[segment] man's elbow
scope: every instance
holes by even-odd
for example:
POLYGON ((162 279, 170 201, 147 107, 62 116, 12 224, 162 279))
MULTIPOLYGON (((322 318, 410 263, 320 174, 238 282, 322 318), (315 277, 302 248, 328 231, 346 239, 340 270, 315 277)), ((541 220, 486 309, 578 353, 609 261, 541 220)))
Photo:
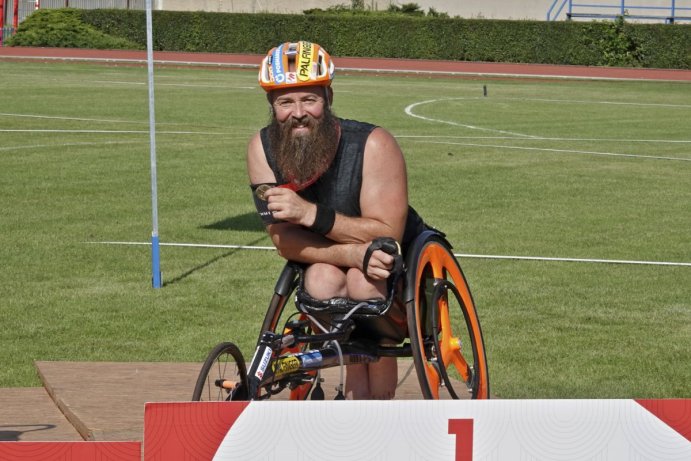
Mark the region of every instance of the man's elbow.
POLYGON ((285 243, 285 239, 283 239, 279 233, 269 231, 269 233, 272 243, 276 249, 279 256, 283 257, 285 259, 291 259, 289 254, 288 249, 285 243))

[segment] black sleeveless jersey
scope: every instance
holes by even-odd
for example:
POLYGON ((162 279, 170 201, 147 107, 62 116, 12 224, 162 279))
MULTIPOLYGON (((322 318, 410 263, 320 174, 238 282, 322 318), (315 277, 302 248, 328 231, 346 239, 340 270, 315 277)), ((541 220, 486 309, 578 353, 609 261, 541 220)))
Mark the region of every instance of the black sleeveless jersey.
MULTIPOLYGON (((344 119, 338 119, 341 129, 341 137, 335 158, 325 173, 317 180, 306 188, 298 192, 300 196, 311 202, 329 206, 339 213, 352 217, 361 217, 360 198, 364 153, 367 138, 377 126, 367 123, 344 119)), ((425 225, 415 210, 409 207, 404 238, 402 243, 406 244, 425 229, 425 225)), ((263 128, 260 133, 261 140, 267 161, 276 178, 278 184, 283 184, 287 181, 278 170, 274 154, 272 150, 267 128, 263 128)))

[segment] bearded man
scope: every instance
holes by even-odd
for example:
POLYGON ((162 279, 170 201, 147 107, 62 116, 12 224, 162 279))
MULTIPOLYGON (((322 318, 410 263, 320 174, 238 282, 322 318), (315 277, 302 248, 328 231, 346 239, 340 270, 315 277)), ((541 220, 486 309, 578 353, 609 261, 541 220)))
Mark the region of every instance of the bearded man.
MULTIPOLYGON (((371 252, 368 262, 362 265, 371 242, 380 237, 390 237, 406 246, 424 227, 424 223, 408 204, 406 168, 402 152, 393 136, 383 128, 366 123, 338 118, 332 113, 334 65, 328 53, 317 44, 303 42, 285 43, 271 50, 262 62, 259 75, 260 85, 266 90, 271 112, 270 124, 253 136, 248 146, 247 167, 258 211, 275 246, 282 258, 305 264, 304 288, 312 298, 319 300, 341 297, 357 300, 383 299, 387 293, 387 280, 391 273, 395 257, 381 250, 371 252)), ((374 363, 348 365, 346 380, 346 396, 351 399, 390 399, 394 397, 397 380, 396 358, 385 357, 374 363)))

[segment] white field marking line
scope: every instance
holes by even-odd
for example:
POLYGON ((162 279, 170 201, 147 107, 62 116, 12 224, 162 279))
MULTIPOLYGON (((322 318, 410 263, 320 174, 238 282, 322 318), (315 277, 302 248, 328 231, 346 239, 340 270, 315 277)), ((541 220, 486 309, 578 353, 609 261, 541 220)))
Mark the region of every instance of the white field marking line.
MULTIPOLYGON (((148 125, 148 122, 127 120, 116 120, 108 119, 86 118, 68 117, 60 116, 51 116, 30 114, 0 113, 1 116, 24 118, 49 119, 55 120, 72 121, 98 122, 111 123, 119 123, 141 125, 148 125)), ((186 125, 182 123, 177 123, 157 122, 157 126, 186 125)))
MULTIPOLYGON (((534 138, 545 139, 537 136, 495 129, 481 127, 444 120, 427 117, 413 113, 413 109, 420 105, 448 101, 471 100, 481 100, 485 97, 459 97, 457 98, 444 98, 417 102, 407 106, 404 111, 407 115, 424 120, 472 129, 501 133, 517 136, 530 139, 534 138)), ((647 103, 624 102, 602 101, 572 100, 547 99, 540 98, 498 98, 493 101, 501 100, 532 101, 589 104, 624 105, 630 106, 655 107, 691 108, 691 105, 680 105, 647 103)))
POLYGON ((674 140, 652 139, 627 139, 605 138, 569 138, 547 137, 518 138, 513 136, 465 136, 443 135, 396 135, 396 139, 411 138, 427 138, 438 139, 440 138, 455 139, 500 140, 525 141, 544 141, 593 142, 613 142, 620 143, 624 142, 631 143, 668 143, 673 144, 678 143, 680 144, 691 143, 691 140, 674 140))
MULTIPOLYGON (((91 61, 95 62, 124 63, 146 63, 147 59, 130 58, 132 59, 122 58, 109 58, 87 57, 72 57, 50 56, 23 56, 22 59, 31 60, 71 61, 78 62, 87 62, 91 61)), ((245 68, 258 68, 259 64, 227 63, 196 61, 182 61, 172 60, 155 59, 154 64, 169 64, 177 66, 185 65, 192 66, 226 67, 245 68)), ((0 56, 1 61, 4 57, 0 56)))
MULTIPOLYGON (((436 75, 459 76, 499 77, 520 78, 538 78, 564 80, 602 80, 621 81, 684 82, 683 80, 671 79, 616 77, 559 75, 551 74, 535 74, 487 72, 441 71, 413 69, 384 69, 353 67, 339 67, 340 71, 362 72, 367 73, 436 75)), ((94 58, 90 57, 66 57, 44 56, 25 56, 21 59, 36 60, 89 61, 104 62, 145 63, 145 59, 94 58)), ((254 69, 258 68, 259 64, 227 63, 196 61, 182 61, 155 59, 154 63, 163 64, 220 67, 243 68, 254 69)))
POLYGON ((648 156, 644 155, 604 152, 588 151, 564 149, 539 148, 533 147, 508 146, 487 144, 465 143, 446 141, 417 141, 423 143, 454 145, 473 147, 477 147, 522 150, 548 152, 591 155, 623 157, 662 160, 691 161, 691 158, 664 157, 662 156, 648 156))
POLYGON ((557 99, 537 98, 497 98, 497 100, 533 101, 540 102, 554 102, 561 103, 584 104, 618 105, 632 106, 651 107, 678 108, 683 108, 687 109, 691 108, 691 105, 683 104, 653 103, 630 102, 608 101, 578 100, 557 99))
MULTIPOLYGON (((562 258, 550 257, 528 256, 485 255, 454 253, 455 257, 487 259, 529 260, 540 261, 569 262, 604 263, 613 264, 657 265, 664 266, 687 266, 691 267, 691 263, 681 262, 641 261, 631 260, 588 259, 584 258, 562 258)), ((275 250, 274 246, 258 246, 238 245, 216 244, 173 243, 160 243, 161 246, 182 247, 205 248, 239 249, 246 250, 275 250)), ((133 242, 111 241, 93 241, 84 243, 91 244, 122 245, 145 246, 150 246, 151 242, 133 242)))
MULTIPOLYGON (((46 144, 39 144, 16 146, 0 147, 0 151, 9 151, 29 149, 53 148, 60 147, 68 147, 73 146, 77 147, 81 146, 100 145, 98 146, 109 145, 113 145, 136 144, 147 143, 150 141, 137 141, 133 140, 131 141, 113 141, 91 142, 62 143, 46 144)), ((237 138, 226 138, 226 141, 237 141, 246 142, 246 137, 239 137, 237 138)), ((168 144, 174 142, 178 143, 180 142, 169 140, 171 141, 161 140, 161 144, 168 144)))
MULTIPOLYGON (((180 247, 203 248, 239 249, 254 250, 275 250, 275 247, 271 246, 256 246, 240 245, 218 244, 206 244, 184 243, 165 243, 161 242, 160 246, 180 247)), ((111 241, 90 241, 84 243, 91 244, 120 245, 145 246, 151 246, 151 242, 133 242, 111 241)))
POLYGON ((594 80, 623 81, 680 82, 684 83, 685 80, 645 78, 615 77, 558 75, 552 74, 530 74, 508 73, 448 71, 420 70, 389 69, 356 68, 354 67, 339 67, 340 71, 387 73, 398 74, 396 73, 427 75, 469 76, 492 77, 527 78, 537 78, 563 80, 594 80))
POLYGON ((148 143, 148 141, 105 141, 103 142, 86 142, 70 143, 48 144, 36 144, 32 145, 18 146, 0 147, 0 151, 9 151, 27 149, 52 148, 59 147, 81 146, 100 145, 111 145, 134 144, 148 143))
MULTIPOLYGON (((200 84, 170 83, 156 83, 156 86, 190 87, 191 88, 211 88, 228 90, 237 89, 250 90, 254 90, 254 87, 246 86, 231 86, 219 84, 220 85, 200 84)), ((146 82, 118 81, 103 81, 98 80, 90 82, 95 83, 108 84, 129 85, 147 85, 146 82)))
POLYGON ((473 99, 480 99, 478 98, 445 98, 441 99, 437 99, 418 102, 408 105, 404 110, 406 114, 412 117, 428 121, 447 124, 466 128, 476 130, 507 134, 517 136, 529 138, 533 138, 533 136, 525 134, 496 129, 494 129, 481 127, 444 120, 426 117, 413 113, 413 109, 420 105, 440 102, 443 101, 462 100, 473 99))
MULTIPOLYGON (((71 130, 49 129, 0 129, 0 132, 14 132, 37 133, 68 133, 91 134, 149 134, 149 130, 71 130)), ((183 131, 156 131, 161 134, 200 135, 227 136, 233 136, 229 133, 207 132, 183 131)))
POLYGON ((0 113, 0 116, 15 117, 27 118, 50 119, 62 120, 77 121, 99 122, 116 123, 143 124, 148 124, 148 122, 135 121, 119 120, 105 119, 83 118, 56 116, 37 115, 29 114, 4 113, 0 113))
MULTIPOLYGON (((51 116, 28 114, 0 113, 0 116, 16 117, 59 120, 78 121, 96 122, 115 123, 120 123, 140 125, 148 125, 148 122, 104 119, 88 118, 81 118, 57 116, 51 116)), ((158 126, 186 125, 182 123, 175 123, 157 122, 158 126)), ((256 130, 253 128, 245 128, 239 129, 236 130, 243 130, 251 133, 256 130)), ((224 133, 190 132, 196 134, 227 134, 224 133)), ((1 131, 11 131, 9 130, 0 130, 1 131)), ((188 132, 181 132, 186 134, 188 132)))

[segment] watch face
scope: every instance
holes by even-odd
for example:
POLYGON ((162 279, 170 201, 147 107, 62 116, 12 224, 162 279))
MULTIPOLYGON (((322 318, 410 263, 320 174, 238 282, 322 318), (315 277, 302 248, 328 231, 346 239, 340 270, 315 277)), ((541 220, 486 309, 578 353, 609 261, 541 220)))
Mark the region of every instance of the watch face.
POLYGON ((254 193, 258 199, 266 201, 265 193, 271 188, 271 186, 267 184, 262 184, 256 188, 254 193))

